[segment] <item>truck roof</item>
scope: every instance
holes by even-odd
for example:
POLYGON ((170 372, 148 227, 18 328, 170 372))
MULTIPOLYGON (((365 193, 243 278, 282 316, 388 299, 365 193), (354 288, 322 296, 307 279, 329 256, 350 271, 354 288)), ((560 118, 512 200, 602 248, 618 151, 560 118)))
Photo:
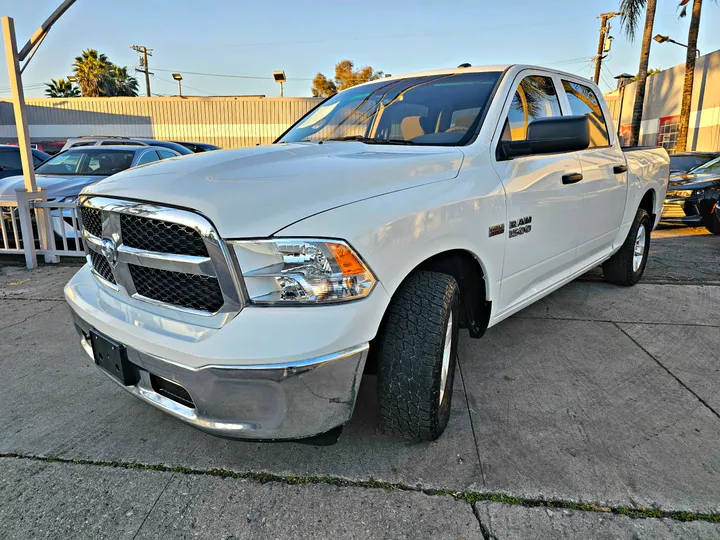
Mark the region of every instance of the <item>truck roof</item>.
MULTIPOLYGON (((518 71, 525 69, 536 69, 555 73, 592 82, 588 79, 579 75, 558 70, 553 68, 538 65, 518 64, 499 64, 497 65, 484 65, 449 68, 410 73, 389 77, 381 80, 397 80, 412 77, 440 75, 474 72, 503 72, 512 68, 518 71)), ((367 84, 378 81, 369 81, 367 84)))

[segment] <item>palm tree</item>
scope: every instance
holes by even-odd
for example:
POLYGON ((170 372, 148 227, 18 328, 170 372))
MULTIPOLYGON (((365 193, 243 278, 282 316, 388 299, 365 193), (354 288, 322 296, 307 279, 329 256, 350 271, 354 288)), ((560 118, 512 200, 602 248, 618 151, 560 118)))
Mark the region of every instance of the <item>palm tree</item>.
POLYGON ((52 79, 50 83, 45 83, 47 87, 45 92, 48 97, 57 98, 80 97, 80 90, 72 83, 60 77, 58 80, 52 79))
MULTIPOLYGON (((675 151, 682 152, 686 150, 689 129, 690 111, 692 100, 693 86, 695 70, 696 52, 702 4, 702 0, 694 0, 693 3, 689 30, 685 72, 680 117, 678 136, 675 151)), ((682 10, 679 17, 685 17, 687 6, 690 0, 682 0, 680 3, 682 10)))
POLYGON ((657 0, 620 0, 620 10, 623 14, 621 18, 621 25, 631 41, 634 39, 638 24, 643 10, 645 10, 645 24, 643 34, 634 105, 633 107, 631 145, 637 147, 639 140, 639 134, 642 118, 650 49, 657 0))
POLYGON ((100 54, 94 49, 82 50, 81 56, 76 57, 73 66, 73 71, 82 92, 82 95, 86 97, 97 97, 105 95, 104 87, 111 65, 106 55, 100 54))
POLYGON ((128 74, 127 67, 120 67, 113 64, 110 69, 104 83, 104 93, 108 96, 119 96, 138 97, 138 81, 132 76, 128 74))

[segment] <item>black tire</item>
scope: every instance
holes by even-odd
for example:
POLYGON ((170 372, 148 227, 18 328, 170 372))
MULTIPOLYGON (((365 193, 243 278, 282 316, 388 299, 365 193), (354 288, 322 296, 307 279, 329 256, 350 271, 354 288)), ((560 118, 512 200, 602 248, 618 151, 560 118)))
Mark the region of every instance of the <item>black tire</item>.
POLYGON ((711 213, 705 223, 706 229, 711 233, 716 235, 720 235, 720 201, 714 205, 711 213))
POLYGON ((377 339, 378 379, 378 397, 381 427, 386 431, 414 440, 424 441, 435 440, 443 433, 450 417, 454 377, 456 364, 459 322, 459 289, 456 280, 448 274, 424 271, 418 271, 408 277, 395 294, 387 311, 382 330, 377 339), (450 354, 445 385, 441 385, 446 332, 451 315, 452 319, 450 354))
POLYGON ((604 280, 615 285, 630 286, 635 285, 641 278, 646 267, 650 243, 650 236, 652 228, 652 223, 649 215, 644 209, 639 208, 623 246, 609 259, 603 265, 604 280), (638 231, 642 226, 644 233, 644 247, 642 251, 642 260, 638 267, 634 267, 635 248, 638 237, 638 231))

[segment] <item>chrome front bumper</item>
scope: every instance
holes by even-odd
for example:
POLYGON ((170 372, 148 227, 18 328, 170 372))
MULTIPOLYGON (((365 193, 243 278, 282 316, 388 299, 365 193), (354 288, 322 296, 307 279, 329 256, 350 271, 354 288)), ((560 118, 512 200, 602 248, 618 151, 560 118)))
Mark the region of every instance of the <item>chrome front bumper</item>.
MULTIPOLYGON (((356 347, 321 357, 293 363, 249 366, 210 366, 194 369, 181 366, 168 360, 127 348, 128 360, 139 370, 140 380, 135 386, 125 386, 109 374, 109 378, 140 399, 197 428, 217 436, 241 439, 264 440, 283 440, 302 439, 327 432, 347 422, 352 414, 368 350, 368 343, 356 347), (152 376, 169 381, 183 387, 191 397, 194 407, 189 407, 154 390, 152 376)), ((84 349, 93 359, 93 354, 88 338, 92 327, 71 309, 72 316, 84 349)))

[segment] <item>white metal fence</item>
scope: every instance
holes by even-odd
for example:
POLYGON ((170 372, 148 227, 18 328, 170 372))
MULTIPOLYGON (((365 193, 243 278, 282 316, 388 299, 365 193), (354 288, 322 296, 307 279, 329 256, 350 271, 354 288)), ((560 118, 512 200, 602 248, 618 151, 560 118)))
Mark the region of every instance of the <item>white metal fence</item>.
POLYGON ((17 190, 17 201, 0 201, 0 254, 25 254, 27 268, 34 268, 37 263, 37 255, 43 255, 46 262, 58 262, 61 256, 85 257, 84 245, 80 229, 79 211, 75 203, 47 201, 43 190, 33 195, 23 190, 17 190))

